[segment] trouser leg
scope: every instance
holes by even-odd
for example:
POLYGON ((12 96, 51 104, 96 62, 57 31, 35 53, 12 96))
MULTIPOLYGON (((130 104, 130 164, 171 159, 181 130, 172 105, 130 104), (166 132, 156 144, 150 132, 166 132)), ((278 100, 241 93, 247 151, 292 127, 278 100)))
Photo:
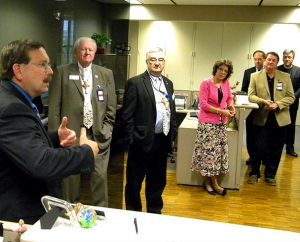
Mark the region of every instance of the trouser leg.
POLYGON ((260 126, 254 125, 256 131, 254 141, 255 139, 255 149, 253 153, 251 170, 249 174, 250 176, 253 175, 257 175, 259 178, 260 176, 260 171, 261 161, 264 156, 265 156, 266 142, 266 127, 264 126, 260 126))
POLYGON ((268 139, 266 140, 267 146, 267 150, 266 148, 267 153, 267 157, 269 158, 268 162, 265 165, 265 177, 268 178, 275 178, 280 161, 283 148, 284 144, 284 140, 286 132, 286 126, 282 127, 272 127, 267 129, 267 134, 268 139))
POLYGON ((167 158, 167 138, 163 135, 156 135, 154 141, 153 148, 150 154, 150 158, 147 163, 146 176, 146 186, 145 190, 147 205, 147 212, 160 214, 163 207, 163 203, 162 194, 166 185, 166 180, 167 158))
POLYGON ((144 160, 147 156, 147 154, 141 151, 141 148, 136 146, 131 146, 129 149, 126 170, 126 176, 125 197, 126 209, 129 210, 138 211, 142 211, 142 206, 140 194, 142 183, 145 176, 145 162, 144 160))
POLYGON ((80 174, 76 175, 72 175, 63 179, 63 199, 71 203, 74 203, 79 202, 80 198, 80 184, 81 180, 80 178, 80 174))
POLYGON ((285 139, 286 149, 294 151, 295 132, 295 129, 297 113, 298 108, 292 107, 291 106, 290 111, 291 124, 289 124, 286 128, 286 134, 285 139))
POLYGON ((93 199, 93 203, 95 206, 108 207, 108 190, 107 171, 108 165, 110 152, 110 148, 109 148, 95 158, 95 169, 91 174, 91 194, 93 199))

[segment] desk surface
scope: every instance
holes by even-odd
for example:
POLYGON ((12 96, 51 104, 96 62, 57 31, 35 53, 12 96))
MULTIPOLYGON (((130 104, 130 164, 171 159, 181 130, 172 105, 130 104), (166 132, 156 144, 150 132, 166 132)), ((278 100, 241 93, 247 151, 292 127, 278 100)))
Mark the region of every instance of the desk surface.
POLYGON ((25 242, 82 241, 96 242, 103 241, 111 241, 115 242, 120 241, 131 241, 129 242, 142 241, 176 242, 178 241, 185 242, 202 241, 243 242, 264 241, 281 242, 285 241, 292 242, 300 241, 300 233, 253 227, 224 223, 194 219, 171 216, 151 214, 116 209, 102 208, 98 208, 106 213, 106 220, 99 220, 96 226, 89 229, 75 228, 63 223, 64 220, 60 218, 51 230, 41 230, 39 221, 21 236, 21 242, 25 242), (135 232, 134 219, 136 217, 138 225, 138 234, 135 232))

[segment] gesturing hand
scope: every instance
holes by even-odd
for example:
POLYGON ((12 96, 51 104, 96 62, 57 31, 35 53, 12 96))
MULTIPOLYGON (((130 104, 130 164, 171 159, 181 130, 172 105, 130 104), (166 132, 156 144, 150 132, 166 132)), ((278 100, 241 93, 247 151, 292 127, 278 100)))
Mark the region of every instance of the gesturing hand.
POLYGON ((65 148, 67 148, 73 145, 77 138, 76 139, 76 135, 75 131, 68 129, 67 126, 68 121, 67 117, 63 117, 62 121, 58 129, 58 134, 60 142, 60 145, 65 148))
POLYGON ((98 155, 100 151, 98 145, 95 141, 89 140, 86 135, 86 128, 82 127, 81 129, 80 138, 80 145, 86 144, 90 146, 93 151, 94 155, 95 158, 98 155))

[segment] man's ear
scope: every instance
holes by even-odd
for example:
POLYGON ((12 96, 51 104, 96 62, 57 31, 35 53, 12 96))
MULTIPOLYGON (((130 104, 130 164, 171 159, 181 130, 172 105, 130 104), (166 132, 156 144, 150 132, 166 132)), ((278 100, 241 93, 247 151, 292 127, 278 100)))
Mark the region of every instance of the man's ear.
POLYGON ((16 77, 17 80, 21 80, 23 75, 22 73, 22 69, 21 64, 14 64, 12 67, 13 72, 15 77, 16 77))

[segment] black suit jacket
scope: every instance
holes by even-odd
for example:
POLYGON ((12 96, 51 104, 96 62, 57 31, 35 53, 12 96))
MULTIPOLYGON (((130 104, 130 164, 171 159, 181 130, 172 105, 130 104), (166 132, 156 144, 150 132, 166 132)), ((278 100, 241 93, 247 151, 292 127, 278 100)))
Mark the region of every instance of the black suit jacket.
POLYGON ((90 147, 86 145, 69 149, 57 149, 53 147, 59 147, 59 140, 57 132, 48 134, 40 120, 34 113, 23 95, 16 90, 8 81, 1 81, 0 86, 0 220, 17 221, 22 218, 28 223, 34 222, 30 217, 38 217, 44 214, 44 210, 41 203, 41 197, 45 195, 60 196, 61 186, 61 179, 66 176, 73 174, 78 173, 82 170, 90 170, 94 169, 94 159, 92 151, 90 147))
POLYGON ((254 67, 256 66, 252 67, 248 69, 245 70, 244 73, 242 84, 241 92, 242 91, 248 93, 248 89, 250 82, 250 78, 252 73, 256 72, 256 67, 254 67))
POLYGON ((283 63, 282 65, 278 66, 278 70, 289 73, 290 75, 293 87, 295 96, 295 100, 293 104, 289 107, 292 109, 293 109, 297 110, 299 105, 300 89, 300 67, 293 65, 293 67, 289 70, 290 72, 285 68, 284 67, 283 63))
MULTIPOLYGON (((124 124, 125 136, 126 141, 129 145, 134 143, 146 152, 150 150, 152 146, 155 135, 156 111, 156 105, 155 98, 149 74, 146 70, 144 73, 129 79, 126 83, 124 97, 123 111, 122 115, 124 124)), ((162 76, 169 98, 171 114, 170 130, 168 135, 169 141, 170 139, 169 151, 171 151, 172 143, 176 136, 176 113, 174 99, 173 83, 166 77, 162 76)))

